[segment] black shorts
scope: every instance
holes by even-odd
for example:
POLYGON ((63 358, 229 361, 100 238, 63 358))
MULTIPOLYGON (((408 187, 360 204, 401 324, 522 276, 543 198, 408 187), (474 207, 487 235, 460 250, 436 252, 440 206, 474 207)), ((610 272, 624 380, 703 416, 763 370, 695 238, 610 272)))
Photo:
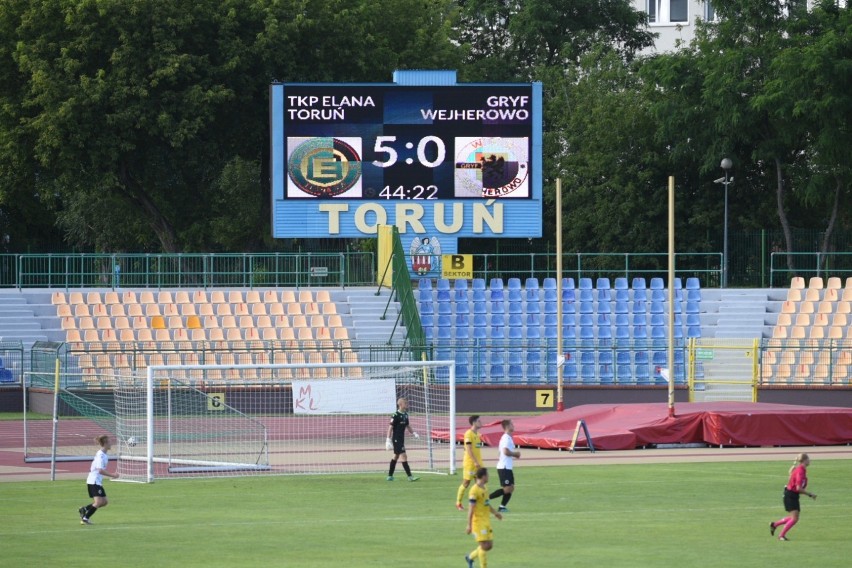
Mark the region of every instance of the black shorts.
POLYGON ((393 451, 395 455, 399 455, 407 452, 404 445, 404 439, 400 440, 398 439, 393 439, 392 444, 393 442, 393 451))
POLYGON ((104 489, 101 485, 93 484, 87 484, 88 491, 89 497, 93 498, 97 497, 101 497, 105 498, 106 494, 104 489))
POLYGON ((509 486, 514 486, 515 483, 512 469, 499 469, 497 470, 501 488, 502 487, 509 486))
POLYGON ((785 511, 789 512, 794 511, 800 511, 800 493, 785 488, 784 493, 783 500, 785 511))

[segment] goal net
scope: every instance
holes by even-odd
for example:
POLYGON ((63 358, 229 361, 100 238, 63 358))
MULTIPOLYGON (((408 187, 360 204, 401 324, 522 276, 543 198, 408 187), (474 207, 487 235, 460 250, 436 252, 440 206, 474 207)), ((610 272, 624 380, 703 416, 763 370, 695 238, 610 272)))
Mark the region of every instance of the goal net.
POLYGON ((454 473, 454 445, 447 443, 446 432, 455 429, 455 382, 453 361, 426 361, 420 362, 200 365, 149 366, 146 375, 122 379, 115 390, 115 405, 119 471, 123 479, 152 482, 155 478, 273 474, 316 474, 386 472, 391 454, 384 449, 388 426, 399 398, 406 398, 411 427, 420 437, 406 436, 407 458, 414 472, 454 473))

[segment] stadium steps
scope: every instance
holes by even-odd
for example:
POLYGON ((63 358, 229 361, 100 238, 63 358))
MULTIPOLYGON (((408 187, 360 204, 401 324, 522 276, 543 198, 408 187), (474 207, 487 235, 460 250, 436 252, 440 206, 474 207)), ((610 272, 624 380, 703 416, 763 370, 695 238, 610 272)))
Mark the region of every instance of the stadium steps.
MULTIPOLYGON (((382 344, 387 342, 393 331, 399 311, 399 302, 393 301, 387 309, 386 319, 381 319, 385 311, 391 290, 383 288, 377 297, 375 287, 364 288, 349 288, 341 292, 344 298, 342 302, 348 304, 355 339, 362 343, 382 344)), ((394 336, 397 342, 401 342, 405 334, 405 328, 397 328, 394 336)))
POLYGON ((763 334, 767 316, 767 309, 768 295, 765 289, 727 289, 719 291, 718 306, 718 317, 715 328, 715 337, 743 339, 760 338, 763 334))
MULTIPOLYGON (((42 323, 36 317, 36 311, 29 305, 28 296, 19 290, 1 290, 0 295, 0 338, 5 341, 21 341, 27 351, 35 341, 43 341, 52 339, 49 332, 42 327, 42 323)), ((57 317, 55 324, 58 329, 60 323, 57 317)))

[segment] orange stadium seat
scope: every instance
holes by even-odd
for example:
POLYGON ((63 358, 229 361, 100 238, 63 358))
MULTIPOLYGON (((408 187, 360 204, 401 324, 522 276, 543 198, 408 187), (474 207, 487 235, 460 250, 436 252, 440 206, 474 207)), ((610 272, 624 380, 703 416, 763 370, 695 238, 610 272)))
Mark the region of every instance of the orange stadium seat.
POLYGON ((302 314, 302 308, 300 304, 295 302, 286 304, 286 311, 287 315, 293 316, 302 314))
POLYGON ((270 327, 261 328, 261 339, 264 341, 274 341, 278 339, 277 329, 270 327))
POLYGON ((313 303, 313 293, 309 290, 303 290, 299 291, 298 298, 299 303, 305 304, 306 303, 313 303))
POLYGON ((138 303, 137 300, 137 296, 136 292, 132 291, 126 291, 122 293, 122 303, 127 304, 134 304, 138 303))
POLYGON ((168 322, 168 329, 181 329, 184 327, 183 320, 180 316, 170 316, 168 322))
POLYGON ((228 302, 232 304, 244 303, 242 291, 237 291, 233 290, 228 292, 228 302))
POLYGON ((156 330, 157 329, 166 329, 165 319, 161 315, 156 315, 151 318, 151 328, 156 330))
POLYGON ((200 290, 193 292, 192 299, 195 304, 204 304, 208 303, 208 297, 205 291, 200 290))
POLYGON ((219 290, 215 290, 211 292, 210 298, 210 302, 216 304, 221 304, 225 303, 225 297, 224 292, 219 290))
POLYGON ((247 303, 236 303, 233 307, 233 314, 237 316, 244 316, 250 314, 250 309, 247 303))
POLYGON ((803 301, 799 306, 799 313, 808 314, 813 314, 815 310, 814 311, 814 306, 813 302, 809 301, 803 301))
POLYGON ((332 303, 322 303, 322 313, 325 315, 333 315, 337 314, 337 309, 336 304, 332 303))
POLYGON ((145 317, 145 314, 141 304, 127 304, 127 315, 130 317, 145 317))
POLYGON ((287 328, 291 327, 289 317, 285 315, 280 315, 275 317, 274 322, 274 327, 279 328, 287 328))
POLYGON ((268 311, 269 315, 273 316, 284 315, 286 314, 286 309, 284 304, 278 303, 272 303, 268 305, 268 311))
POLYGON ((86 304, 75 304, 74 307, 74 316, 79 318, 82 317, 87 317, 91 316, 90 307, 86 304))
POLYGON ((273 290, 266 290, 263 295, 263 301, 266 303, 274 303, 279 301, 279 297, 277 292, 273 290))
POLYGON ((145 316, 150 317, 161 316, 162 314, 160 306, 157 304, 145 304, 145 316))
POLYGON ((58 305, 67 304, 67 299, 65 293, 61 292, 54 292, 51 296, 51 301, 53 305, 58 305))
POLYGON ((295 303, 296 299, 295 293, 291 290, 284 290, 281 293, 280 303, 284 304, 295 303))
POLYGON ((820 301, 820 293, 821 289, 812 288, 808 288, 805 292, 804 300, 808 302, 816 303, 820 301))
POLYGON ((174 303, 172 294, 168 291, 160 291, 157 295, 157 303, 162 304, 170 304, 174 303))
POLYGON ((790 289, 787 293, 787 302, 800 302, 802 299, 802 293, 800 289, 790 289))
POLYGON ((245 303, 252 304, 261 303, 261 296, 259 291, 255 290, 250 290, 245 292, 245 303))
POLYGON ((126 343, 131 343, 136 341, 135 333, 133 329, 121 329, 119 333, 119 341, 126 343))
POLYGON ((810 314, 806 313, 801 313, 796 316, 795 325, 802 327, 806 327, 810 326, 810 314))
POLYGON ((99 292, 92 291, 87 294, 86 303, 90 305, 101 304, 102 302, 101 296, 99 292))
POLYGON ((297 315, 292 317, 291 322, 291 327, 298 328, 302 328, 307 327, 307 319, 301 315, 297 315))
POLYGON ((320 309, 318 303, 312 302, 314 303, 308 303, 303 306, 303 315, 316 315, 320 314, 320 309))
POLYGON ((803 289, 805 286, 805 281, 803 277, 793 277, 791 280, 791 284, 790 288, 793 289, 803 289))
POLYGON ((216 316, 227 316, 232 315, 231 305, 226 303, 217 303, 216 306, 216 316))
POLYGON ((189 304, 193 303, 189 296, 189 293, 186 291, 177 291, 175 294, 175 303, 180 305, 189 304))
POLYGON ((169 303, 165 303, 167 304, 162 304, 162 312, 164 316, 169 317, 179 316, 180 312, 177 304, 169 303))
POLYGON ((190 329, 198 329, 202 327, 200 319, 197 315, 191 315, 187 317, 187 322, 186 327, 190 329))
POLYGON ((215 315, 215 310, 212 304, 207 303, 203 304, 198 304, 197 307, 198 315, 203 317, 215 315))
POLYGON ((57 317, 62 318, 73 317, 73 312, 70 305, 66 304, 57 305, 57 317))
POLYGON ((112 317, 126 317, 127 315, 124 304, 120 303, 115 304, 111 304, 109 307, 109 315, 112 317))
POLYGON ((813 289, 823 289, 824 286, 822 277, 815 276, 810 278, 808 285, 808 288, 813 289))
POLYGON ((143 316, 136 316, 131 319, 133 329, 148 329, 148 319, 143 316))
POLYGON ((235 317, 231 315, 226 315, 221 318, 220 324, 222 328, 237 328, 237 322, 235 317))
POLYGON ((316 303, 326 303, 331 302, 330 294, 328 290, 318 290, 316 294, 316 303))
POLYGON ((185 317, 192 316, 196 316, 198 315, 195 304, 188 303, 186 304, 178 304, 180 307, 180 315, 185 317))
POLYGON ((94 320, 90 317, 81 317, 78 321, 78 325, 79 329, 84 330, 91 329, 95 329, 94 320))
POLYGON ((152 304, 156 303, 155 301, 154 292, 146 290, 140 293, 139 298, 139 304, 152 304))
POLYGON ((839 298, 838 289, 829 288, 824 290, 822 298, 824 302, 836 302, 839 298))
POLYGON ((114 322, 114 326, 113 326, 116 330, 129 329, 131 328, 130 322, 127 317, 117 317, 114 322))
POLYGON ((85 303, 83 295, 81 292, 71 292, 69 296, 69 303, 73 305, 81 304, 85 303))
POLYGON ((263 316, 267 315, 266 304, 262 303, 252 303, 251 306, 251 315, 256 316, 263 316))
POLYGON ((106 292, 104 298, 104 303, 108 305, 120 304, 121 300, 119 294, 116 292, 106 292))

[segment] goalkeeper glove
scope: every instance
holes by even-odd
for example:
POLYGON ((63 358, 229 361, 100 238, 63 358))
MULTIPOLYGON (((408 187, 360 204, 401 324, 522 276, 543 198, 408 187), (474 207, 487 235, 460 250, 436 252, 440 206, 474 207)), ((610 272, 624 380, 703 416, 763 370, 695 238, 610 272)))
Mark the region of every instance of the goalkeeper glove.
POLYGON ((413 435, 414 437, 419 439, 420 436, 419 435, 417 432, 413 432, 413 435))
POLYGON ((393 450, 393 446, 392 441, 390 438, 387 438, 385 448, 386 446, 386 450, 391 451, 393 450))

